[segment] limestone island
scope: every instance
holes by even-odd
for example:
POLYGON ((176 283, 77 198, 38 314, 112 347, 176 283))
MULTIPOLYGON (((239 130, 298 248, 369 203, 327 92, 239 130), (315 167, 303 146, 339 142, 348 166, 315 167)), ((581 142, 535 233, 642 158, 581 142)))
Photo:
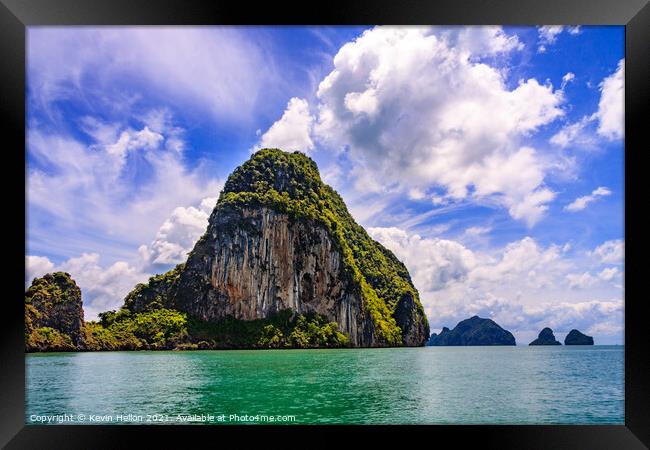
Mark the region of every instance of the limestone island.
POLYGON ((81 291, 69 274, 58 272, 34 279, 25 296, 26 351, 72 351, 162 349, 374 347, 424 346, 429 336, 429 325, 417 291, 405 266, 391 251, 372 239, 364 229, 354 221, 340 195, 322 181, 315 161, 300 152, 287 153, 277 149, 261 149, 229 176, 209 219, 208 227, 189 254, 186 262, 135 287, 125 298, 120 310, 101 312, 98 321, 84 322, 81 291))
POLYGON ((564 343, 566 345, 594 345, 593 337, 586 335, 575 329, 572 329, 565 338, 564 343))
POLYGON ((538 336, 538 338, 533 341, 529 344, 530 346, 547 345, 560 345, 562 344, 558 341, 556 339, 551 328, 545 327, 547 328, 542 329, 538 336))
POLYGON ((429 346, 475 346, 516 345, 515 339, 512 333, 502 328, 491 319, 481 318, 477 316, 473 316, 458 323, 454 329, 450 330, 446 327, 443 328, 440 334, 433 333, 428 343, 429 346))

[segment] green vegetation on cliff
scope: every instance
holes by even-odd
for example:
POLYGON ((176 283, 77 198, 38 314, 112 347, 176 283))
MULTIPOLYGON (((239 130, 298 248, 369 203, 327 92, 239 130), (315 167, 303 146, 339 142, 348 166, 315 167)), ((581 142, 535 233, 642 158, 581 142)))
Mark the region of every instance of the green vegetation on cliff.
MULTIPOLYGON (((100 348, 103 342, 110 348, 112 343, 111 337, 113 337, 119 348, 132 350, 143 349, 173 349, 179 344, 186 342, 189 338, 187 331, 187 314, 174 310, 161 308, 136 314, 132 314, 129 310, 123 309, 118 312, 111 311, 100 314, 100 322, 93 325, 93 337, 100 348)), ((92 345, 87 343, 89 350, 93 350, 92 345)))
POLYGON ((25 341, 27 350, 41 351, 46 348, 58 351, 72 350, 80 343, 83 320, 83 312, 81 296, 81 291, 69 274, 64 272, 55 272, 34 279, 25 294, 24 306, 25 310, 25 341))
POLYGON ((173 306, 170 303, 170 293, 178 280, 185 264, 180 264, 171 270, 163 274, 150 277, 147 283, 138 283, 135 287, 125 298, 124 308, 132 312, 136 312, 149 311, 162 308, 169 308, 173 306))
POLYGON ((333 189, 321 181, 317 167, 313 160, 299 152, 287 153, 277 149, 263 149, 256 153, 229 176, 216 207, 234 208, 266 206, 287 214, 295 220, 309 220, 322 225, 333 235, 343 257, 346 272, 359 288, 366 309, 372 317, 377 336, 389 345, 402 345, 402 331, 397 324, 394 314, 399 302, 408 297, 414 300, 418 313, 426 325, 426 316, 420 303, 418 293, 412 283, 406 267, 387 249, 372 239, 363 228, 354 221, 339 194, 333 189))

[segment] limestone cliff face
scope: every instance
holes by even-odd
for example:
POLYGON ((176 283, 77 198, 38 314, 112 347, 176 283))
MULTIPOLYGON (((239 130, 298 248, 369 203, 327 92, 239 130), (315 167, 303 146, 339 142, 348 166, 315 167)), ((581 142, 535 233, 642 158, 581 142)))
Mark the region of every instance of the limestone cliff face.
POLYGON ((217 322, 227 317, 247 321, 266 318, 288 308, 298 315, 317 314, 338 325, 338 330, 347 336, 351 346, 418 346, 426 344, 429 334, 429 326, 417 292, 406 268, 390 251, 374 240, 353 219, 340 196, 333 189, 322 182, 315 163, 299 152, 288 153, 275 149, 265 149, 258 152, 231 174, 210 217, 206 233, 199 239, 185 264, 138 287, 126 298, 125 307, 134 312, 160 307, 178 309, 203 322, 217 322))
POLYGON ((355 346, 369 346, 375 344, 372 321, 362 310, 360 294, 344 271, 341 252, 325 228, 307 220, 297 220, 266 207, 236 209, 226 208, 217 210, 212 217, 206 234, 197 244, 188 260, 180 278, 174 302, 177 308, 205 321, 213 321, 228 316, 246 320, 261 319, 288 308, 299 314, 315 313, 325 316, 339 325, 339 330, 346 334, 355 346))

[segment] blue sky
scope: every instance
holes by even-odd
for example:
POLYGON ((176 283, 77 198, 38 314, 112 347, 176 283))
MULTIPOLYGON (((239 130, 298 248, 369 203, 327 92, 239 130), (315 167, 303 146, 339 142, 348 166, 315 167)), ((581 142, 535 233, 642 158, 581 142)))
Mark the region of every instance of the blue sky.
POLYGON ((476 314, 493 318, 526 344, 545 326, 551 326, 561 338, 573 327, 593 335, 598 343, 623 343, 623 275, 624 137, 623 129, 624 27, 550 27, 126 27, 30 27, 28 31, 27 237, 26 280, 52 270, 68 270, 83 289, 86 317, 121 306, 123 296, 137 283, 182 261, 204 229, 227 175, 259 148, 270 146, 307 152, 319 165, 323 179, 340 192, 358 222, 407 264, 434 331, 476 314))

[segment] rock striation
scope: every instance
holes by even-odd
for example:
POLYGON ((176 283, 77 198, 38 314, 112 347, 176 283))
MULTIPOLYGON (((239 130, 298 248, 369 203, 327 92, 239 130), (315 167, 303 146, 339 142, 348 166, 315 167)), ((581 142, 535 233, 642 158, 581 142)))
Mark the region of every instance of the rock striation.
POLYGON ((553 333, 552 329, 546 327, 539 333, 538 338, 531 342, 529 345, 533 346, 538 345, 561 345, 560 341, 557 341, 553 333))
POLYGON ((504 345, 516 345, 514 336, 508 331, 504 329, 490 319, 481 318, 477 316, 474 316, 458 323, 456 327, 452 330, 446 327, 443 328, 440 334, 433 333, 427 345, 434 346, 481 346, 504 345))
POLYGON ((572 329, 565 338, 564 343, 566 345, 594 345, 593 337, 586 335, 575 329, 572 329))

